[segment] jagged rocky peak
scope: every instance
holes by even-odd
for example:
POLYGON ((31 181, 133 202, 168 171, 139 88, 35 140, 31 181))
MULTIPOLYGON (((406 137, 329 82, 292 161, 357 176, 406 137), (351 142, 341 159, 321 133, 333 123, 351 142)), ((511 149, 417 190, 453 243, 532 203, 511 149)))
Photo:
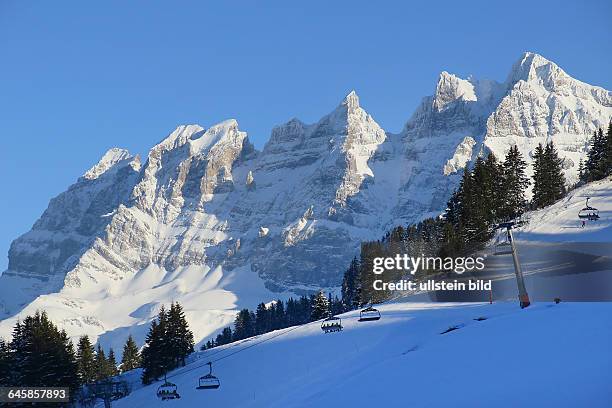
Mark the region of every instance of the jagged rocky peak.
POLYGON ((445 71, 440 74, 436 89, 433 103, 435 108, 439 111, 443 110, 448 104, 457 100, 468 101, 476 101, 477 97, 475 92, 474 85, 468 80, 462 79, 445 71))
MULTIPOLYGON (((337 159, 336 155, 347 153, 352 156, 350 151, 362 145, 361 151, 356 154, 369 158, 374 149, 386 139, 386 133, 359 104, 359 98, 353 90, 346 96, 334 110, 314 124, 307 125, 297 119, 293 119, 288 122, 273 129, 271 137, 263 151, 263 158, 260 165, 269 169, 274 168, 295 168, 313 164, 318 160, 326 157, 331 159, 327 165, 332 165, 337 159)), ((347 162, 352 166, 355 161, 349 158, 347 162)), ((343 164, 345 159, 339 159, 343 164)))
POLYGON ((359 102, 359 98, 355 90, 352 90, 345 98, 342 103, 342 105, 347 107, 349 110, 353 110, 358 108, 360 107, 359 102))
POLYGON ((371 116, 360 105, 358 96, 353 89, 344 99, 336 110, 330 116, 336 119, 340 119, 338 124, 341 128, 341 132, 346 134, 346 139, 344 142, 344 147, 349 148, 354 145, 368 145, 372 144, 377 145, 383 143, 386 138, 386 133, 371 116))
POLYGON ((191 142, 192 150, 201 151, 204 149, 208 149, 206 156, 206 170, 201 182, 201 190, 203 194, 211 194, 231 191, 234 187, 232 169, 234 164, 241 155, 244 143, 247 137, 246 132, 239 131, 237 121, 232 119, 223 122, 210 128, 200 139, 191 142))
POLYGON ((345 123, 349 117, 356 114, 358 115, 365 111, 361 108, 359 98, 356 92, 353 90, 349 92, 336 108, 329 114, 322 118, 319 122, 320 123, 340 124, 341 127, 345 123))
MULTIPOLYGON (((215 156, 223 156, 229 151, 240 152, 247 137, 246 132, 240 131, 236 120, 230 119, 215 125, 206 130, 198 125, 180 125, 167 137, 151 149, 149 153, 149 161, 147 165, 147 172, 160 170, 164 167, 168 167, 168 163, 161 167, 162 161, 170 160, 174 156, 178 156, 176 162, 171 163, 177 166, 184 161, 189 160, 194 156, 202 156, 207 159, 211 159, 215 156)), ((236 157, 232 153, 233 161, 236 157)))
POLYGON ((612 107, 612 92, 599 87, 590 85, 580 81, 572 77, 556 64, 540 55, 532 52, 526 52, 521 57, 513 66, 506 82, 507 89, 529 89, 530 86, 541 87, 548 92, 562 96, 573 96, 583 100, 593 100, 598 104, 608 107, 612 107))
POLYGON ((132 159, 132 156, 127 150, 119 148, 111 148, 106 152, 98 162, 85 173, 84 172, 83 178, 91 180, 97 178, 104 173, 114 166, 118 163, 128 159, 132 159))
POLYGON ((45 277, 54 275, 63 276, 78 260, 79 254, 90 244, 92 239, 107 225, 116 209, 129 198, 130 192, 139 175, 139 156, 133 157, 124 149, 113 148, 107 151, 96 165, 89 170, 64 192, 51 199, 47 208, 30 231, 24 234, 12 242, 9 252, 9 272, 19 275, 45 277))
POLYGON ((484 124, 484 117, 495 99, 499 99, 499 85, 494 81, 480 81, 473 78, 463 79, 444 70, 440 75, 433 95, 424 97, 421 103, 406 124, 402 132, 406 140, 435 137, 458 131, 464 132, 466 128, 474 129, 484 124))
POLYGON ((549 91, 553 91, 559 83, 563 83, 564 80, 571 79, 559 66, 538 54, 531 52, 525 52, 518 61, 514 64, 506 82, 509 88, 520 81, 532 82, 536 82, 542 85, 549 91))
POLYGON ((353 89, 349 94, 348 93, 335 110, 324 118, 329 118, 330 121, 335 120, 341 122, 346 121, 349 116, 358 114, 365 112, 361 107, 359 101, 359 97, 353 89))
POLYGON ((194 134, 190 141, 190 153, 193 155, 208 152, 212 154, 217 151, 227 148, 235 148, 240 149, 247 136, 246 132, 240 131, 236 119, 229 119, 213 126, 207 130, 202 134, 194 134))
POLYGON ((287 150, 290 150, 298 146, 303 140, 307 126, 296 117, 281 125, 276 126, 272 129, 271 136, 265 145, 263 151, 270 154, 281 153, 287 150))
POLYGON ((164 222, 170 222, 180 214, 181 208, 185 205, 196 208, 211 199, 211 194, 218 192, 227 192, 233 189, 232 166, 237 159, 245 155, 243 149, 252 150, 252 146, 247 141, 246 133, 239 130, 238 123, 232 118, 215 125, 206 130, 198 125, 180 125, 168 137, 151 149, 147 163, 141 179, 134 189, 132 197, 137 207, 164 222))
POLYGON ((290 140, 294 138, 292 136, 300 135, 304 130, 306 126, 303 122, 296 118, 293 118, 284 124, 276 126, 272 129, 271 137, 269 143, 276 142, 280 142, 290 140))
MULTIPOLYGON (((311 125, 307 125, 295 118, 282 125, 276 126, 272 131, 271 137, 264 149, 264 152, 271 153, 281 151, 289 147, 314 147, 312 139, 317 139, 331 135, 340 135, 347 136, 349 125, 359 122, 367 123, 366 128, 379 127, 373 119, 360 105, 358 96, 353 89, 331 113, 325 116, 315 124, 311 125), (282 148, 279 146, 286 145, 282 148)), ((383 141, 385 137, 381 128, 381 131, 377 131, 371 136, 375 139, 368 138, 362 142, 369 143, 375 141, 379 143, 383 141)))
POLYGON ((535 53, 527 52, 514 64, 506 82, 508 90, 506 94, 488 118, 486 128, 485 146, 499 157, 503 157, 511 145, 516 145, 529 162, 538 143, 554 142, 564 163, 565 176, 571 184, 577 181, 578 169, 577 163, 584 158, 588 144, 588 139, 595 129, 607 125, 612 115, 612 92, 582 82, 571 77, 554 63, 535 53))
POLYGON ((191 138, 196 138, 204 132, 204 128, 196 124, 189 125, 181 125, 179 126, 165 138, 151 149, 149 153, 149 159, 158 157, 165 152, 173 150, 186 144, 191 138))

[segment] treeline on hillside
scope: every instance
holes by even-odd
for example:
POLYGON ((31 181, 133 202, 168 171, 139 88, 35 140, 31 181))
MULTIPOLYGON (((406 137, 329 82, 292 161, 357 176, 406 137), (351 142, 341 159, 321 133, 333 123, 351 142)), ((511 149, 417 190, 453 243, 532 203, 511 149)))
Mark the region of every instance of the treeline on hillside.
POLYGON ((161 376, 167 371, 185 364, 185 357, 193 351, 194 344, 193 335, 189 328, 181 305, 173 302, 168 310, 162 306, 157 318, 152 322, 146 342, 141 353, 133 337, 129 336, 124 345, 121 361, 118 365, 115 353, 111 347, 106 353, 99 342, 95 348, 87 335, 80 337, 76 346, 70 340, 64 330, 59 330, 48 317, 45 312, 38 312, 16 323, 13 330, 11 342, 0 339, 0 386, 41 387, 69 387, 71 398, 75 398, 81 385, 99 383, 124 372, 143 367, 142 381, 146 383, 161 376))
POLYGON ((267 305, 260 302, 255 311, 243 309, 237 313, 233 327, 226 327, 215 338, 208 341, 200 348, 203 350, 208 349, 272 331, 319 320, 326 317, 346 311, 340 299, 336 296, 332 297, 331 293, 326 296, 322 290, 309 296, 304 295, 297 299, 289 298, 285 303, 280 299, 267 305))
POLYGON ((9 343, 0 339, 0 386, 41 387, 69 387, 71 397, 82 382, 78 371, 77 358, 74 347, 65 331, 58 329, 49 319, 46 313, 37 312, 32 316, 28 316, 14 326, 12 339, 9 343))
POLYGON ((580 161, 579 170, 579 174, 581 182, 588 182, 600 180, 608 176, 612 175, 612 124, 611 122, 605 135, 601 128, 595 132, 591 140, 586 162, 580 161))
MULTIPOLYGON (((0 386, 41 387, 69 387, 71 399, 75 397, 78 389, 81 385, 95 383, 116 375, 120 372, 112 347, 106 354, 99 343, 95 349, 87 336, 82 336, 79 340, 76 349, 64 330, 60 330, 50 320, 45 312, 37 312, 32 316, 28 316, 13 327, 12 340, 8 342, 0 339, 0 386)), ((121 369, 128 370, 139 366, 138 350, 131 336, 126 343, 121 369)))

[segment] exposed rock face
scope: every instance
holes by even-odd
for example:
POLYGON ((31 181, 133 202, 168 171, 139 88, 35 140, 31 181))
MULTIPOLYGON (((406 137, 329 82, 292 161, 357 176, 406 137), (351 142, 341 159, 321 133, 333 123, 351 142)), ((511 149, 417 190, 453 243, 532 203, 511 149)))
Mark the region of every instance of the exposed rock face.
POLYGON ((445 176, 458 172, 460 169, 464 169, 467 163, 472 159, 473 153, 473 149, 477 142, 470 136, 466 136, 460 144, 458 145, 452 158, 447 161, 444 167, 443 172, 445 176))
POLYGON ((65 192, 51 200, 47 209, 29 232, 21 236, 13 242, 9 251, 9 265, 7 273, 38 276, 44 278, 54 275, 64 276, 77 261, 80 253, 90 245, 92 238, 110 222, 119 205, 127 201, 140 167, 139 159, 131 157, 127 151, 119 149, 110 149, 101 160, 65 192))
POLYGON ((105 335, 117 348, 129 330, 144 338, 145 324, 155 313, 160 303, 181 300, 199 339, 231 322, 235 309, 273 299, 274 291, 303 291, 338 285, 361 240, 379 238, 388 228, 441 213, 462 172, 479 155, 491 149, 500 159, 511 145, 517 144, 528 162, 536 145, 554 139, 564 159, 567 178, 576 179, 578 161, 585 155, 586 139, 597 126, 606 126, 612 114, 612 93, 574 80, 553 63, 537 55, 526 53, 514 66, 506 82, 462 79, 443 71, 432 96, 426 97, 399 135, 386 133, 362 107, 353 91, 334 110, 313 125, 294 119, 274 129, 262 152, 256 151, 233 119, 205 129, 197 125, 181 126, 149 151, 145 164, 122 149, 112 149, 67 191, 54 198, 31 230, 14 241, 9 252, 9 268, 0 278, 0 318, 9 318, 0 324, 0 335, 7 335, 18 314, 46 307, 57 321, 72 334, 105 335))
POLYGON ((236 265, 248 263, 275 288, 303 285, 338 285, 338 270, 342 270, 345 260, 355 254, 355 245, 345 245, 369 233, 365 228, 382 232, 375 216, 371 213, 367 224, 359 225, 352 217, 351 201, 362 189, 365 180, 374 176, 367 162, 386 138, 385 133, 360 106, 357 95, 352 91, 335 110, 315 124, 306 125, 294 119, 274 129, 270 140, 251 167, 258 180, 256 193, 242 194, 228 216, 235 221, 234 225, 245 235, 242 248, 231 261, 236 265), (266 225, 265 240, 258 239, 262 233, 258 227, 262 225, 266 225), (316 258, 309 255, 313 249, 320 253, 316 258), (253 220, 245 223, 242 219, 253 220))

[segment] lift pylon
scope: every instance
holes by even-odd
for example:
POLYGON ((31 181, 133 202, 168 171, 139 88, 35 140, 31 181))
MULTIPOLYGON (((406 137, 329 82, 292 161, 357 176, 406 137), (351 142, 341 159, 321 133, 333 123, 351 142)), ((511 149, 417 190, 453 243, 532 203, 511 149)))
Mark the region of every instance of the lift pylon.
POLYGON ((511 254, 512 252, 514 266, 518 289, 520 306, 522 308, 528 307, 530 303, 529 297, 525 286, 524 279, 521 267, 518 253, 513 237, 512 233, 512 229, 516 223, 511 221, 498 224, 496 228, 499 229, 506 229, 507 239, 511 246, 511 254))

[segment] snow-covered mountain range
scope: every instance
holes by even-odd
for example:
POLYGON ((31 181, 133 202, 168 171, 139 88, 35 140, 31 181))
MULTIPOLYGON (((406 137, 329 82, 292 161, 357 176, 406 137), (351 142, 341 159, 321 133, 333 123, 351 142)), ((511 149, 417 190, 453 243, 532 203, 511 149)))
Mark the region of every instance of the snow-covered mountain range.
POLYGON ((54 198, 30 231, 14 241, 9 252, 9 267, 0 278, 0 335, 7 336, 17 317, 44 308, 57 323, 73 335, 85 333, 117 346, 131 331, 142 341, 147 324, 160 305, 178 299, 184 306, 198 340, 233 321, 234 310, 283 295, 338 285, 361 240, 377 238, 391 227, 441 213, 462 169, 488 149, 501 158, 509 147, 516 144, 528 162, 536 145, 553 139, 565 161, 567 180, 576 181, 579 160, 585 156, 588 138, 597 127, 606 127, 612 115, 612 92, 573 79, 552 62, 534 53, 525 53, 513 67, 505 82, 463 79, 443 71, 432 96, 426 97, 399 134, 386 133, 364 109, 353 91, 332 112, 313 125, 295 119, 274 128, 262 152, 255 149, 235 120, 228 120, 206 129, 196 125, 180 126, 150 150, 145 161, 115 147, 62 194, 54 198))

